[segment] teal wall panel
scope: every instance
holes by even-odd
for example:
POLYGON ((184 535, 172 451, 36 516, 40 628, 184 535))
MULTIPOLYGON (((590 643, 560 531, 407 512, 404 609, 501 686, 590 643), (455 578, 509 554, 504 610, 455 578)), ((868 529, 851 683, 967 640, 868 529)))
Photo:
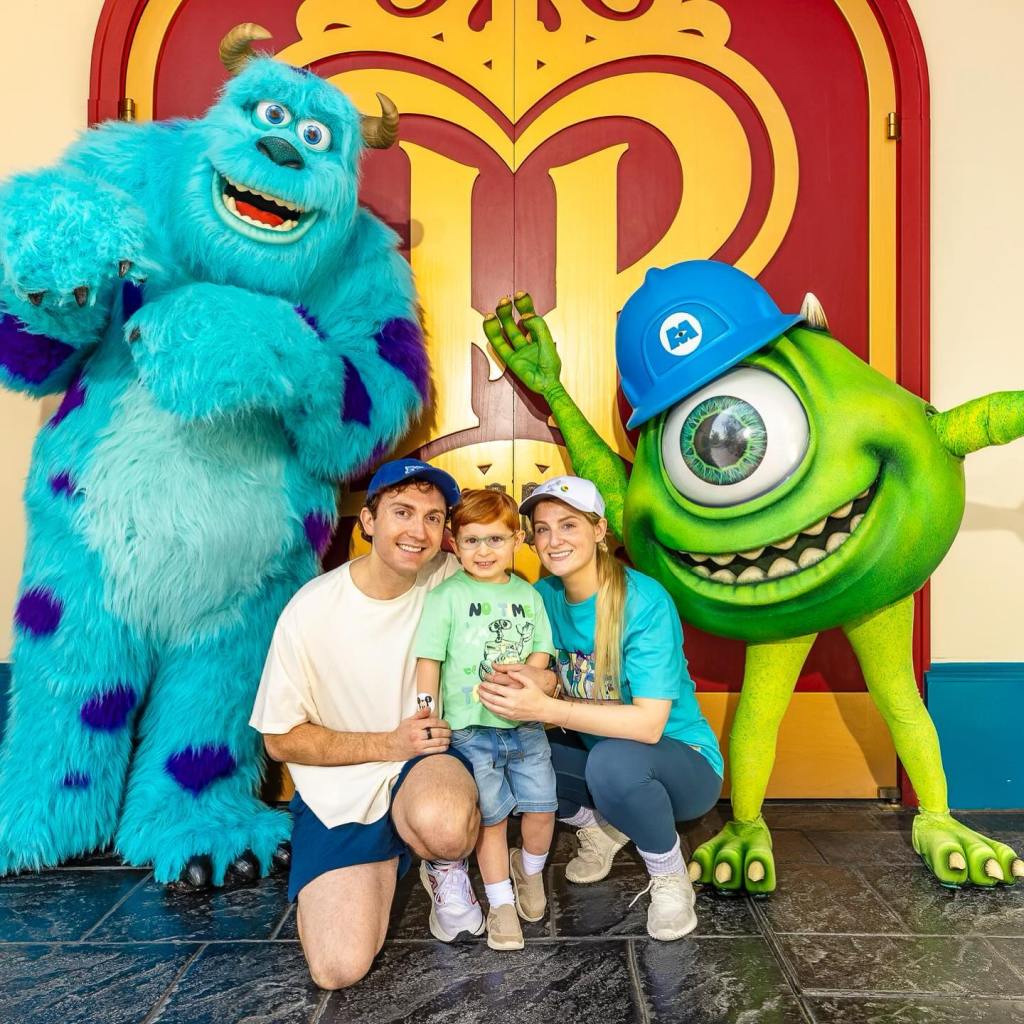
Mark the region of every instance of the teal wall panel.
POLYGON ((938 731, 949 788, 950 807, 968 809, 1024 809, 1024 761, 1021 750, 1024 725, 1024 663, 935 663, 926 674, 927 703, 938 731))

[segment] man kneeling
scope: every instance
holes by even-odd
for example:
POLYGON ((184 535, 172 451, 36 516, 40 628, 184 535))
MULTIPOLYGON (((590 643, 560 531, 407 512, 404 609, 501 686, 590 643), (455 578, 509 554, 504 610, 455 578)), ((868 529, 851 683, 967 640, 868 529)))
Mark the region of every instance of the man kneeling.
POLYGON ((359 524, 372 546, 369 554, 307 583, 284 609, 276 628, 250 724, 262 734, 269 757, 287 763, 296 787, 289 898, 296 899, 299 936, 314 982, 326 990, 351 986, 365 975, 384 942, 397 880, 409 867, 413 853, 424 860, 423 880, 432 900, 429 928, 437 938, 450 942, 463 933, 482 934, 485 922, 469 881, 465 857, 475 845, 480 820, 475 783, 464 761, 449 750, 450 728, 430 710, 417 708, 413 641, 427 592, 460 568, 457 558, 439 551, 448 512, 459 499, 459 486, 446 472, 407 458, 384 464, 370 482, 359 524))

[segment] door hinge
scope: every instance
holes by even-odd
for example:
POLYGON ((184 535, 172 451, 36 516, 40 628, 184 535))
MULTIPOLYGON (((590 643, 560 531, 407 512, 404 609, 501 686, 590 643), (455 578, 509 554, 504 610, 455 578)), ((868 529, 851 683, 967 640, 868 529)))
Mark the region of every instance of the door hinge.
POLYGON ((900 140, 900 120, 897 112, 890 112, 887 116, 887 138, 890 140, 900 140))
POLYGON ((136 120, 136 105, 134 99, 130 97, 125 97, 120 100, 118 107, 118 120, 129 122, 136 120))

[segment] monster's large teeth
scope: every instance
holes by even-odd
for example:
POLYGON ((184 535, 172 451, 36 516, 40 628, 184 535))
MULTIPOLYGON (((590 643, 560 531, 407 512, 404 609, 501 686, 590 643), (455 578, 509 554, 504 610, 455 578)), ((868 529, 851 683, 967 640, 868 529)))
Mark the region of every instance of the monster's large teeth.
POLYGON ((808 568, 826 557, 827 553, 819 548, 808 547, 799 555, 798 562, 800 568, 808 568))
POLYGON ((859 500, 867 497, 870 491, 870 486, 857 495, 856 495, 854 500, 859 500))
POLYGON ((799 534, 795 534, 785 539, 773 542, 772 546, 781 550, 788 550, 793 546, 798 538, 799 534))
POLYGON ((750 560, 755 560, 764 552, 764 546, 746 551, 739 553, 740 557, 750 560))
POLYGON ((840 519, 847 517, 850 513, 852 509, 852 500, 830 513, 830 517, 840 519))
POLYGON ((710 555, 711 559, 716 565, 723 566, 729 565, 735 558, 735 554, 721 554, 717 555, 710 555))
POLYGON ((709 569, 704 566, 700 565, 693 567, 692 571, 698 575, 702 577, 706 578, 710 577, 711 573, 709 569))
POLYGON ((838 532, 831 535, 826 542, 826 551, 831 554, 836 550, 849 538, 850 534, 845 532, 838 532))
POLYGON ((772 579, 781 577, 798 571, 798 566, 788 558, 777 558, 772 564, 768 571, 768 577, 772 579))
POLYGON ((708 560, 709 556, 705 554, 700 554, 690 553, 690 558, 699 563, 703 562, 708 560))
POLYGON ((856 530, 859 525, 864 518, 864 514, 860 514, 853 517, 850 522, 850 531, 851 533, 856 530))
POLYGON ((828 517, 826 517, 809 527, 805 528, 802 532, 811 536, 817 536, 822 533, 826 525, 828 517))
POLYGON ((761 582, 767 577, 763 570, 756 566, 748 566, 739 576, 736 582, 741 584, 761 582))
POLYGON ((720 569, 711 575, 710 580, 721 583, 732 584, 736 582, 736 577, 734 573, 727 569, 720 569))

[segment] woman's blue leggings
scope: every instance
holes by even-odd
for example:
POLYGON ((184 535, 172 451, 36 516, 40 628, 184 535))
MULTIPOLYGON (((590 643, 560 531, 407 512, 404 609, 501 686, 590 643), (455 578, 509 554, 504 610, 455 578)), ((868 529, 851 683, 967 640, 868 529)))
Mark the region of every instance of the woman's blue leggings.
POLYGON ((603 738, 588 750, 575 732, 549 730, 548 735, 557 782, 560 818, 572 817, 582 807, 590 807, 633 840, 638 849, 650 853, 664 853, 672 849, 677 839, 675 822, 699 818, 715 804, 721 792, 722 780, 702 754, 685 743, 664 736, 656 745, 621 739, 603 738))

